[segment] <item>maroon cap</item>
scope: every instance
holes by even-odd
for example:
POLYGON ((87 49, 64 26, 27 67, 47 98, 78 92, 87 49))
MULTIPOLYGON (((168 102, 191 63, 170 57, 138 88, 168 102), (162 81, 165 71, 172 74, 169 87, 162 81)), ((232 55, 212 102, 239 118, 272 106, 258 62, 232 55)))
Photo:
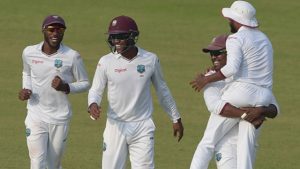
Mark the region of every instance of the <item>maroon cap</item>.
POLYGON ((138 36, 139 30, 138 32, 138 27, 135 21, 131 18, 127 16, 122 15, 122 16, 115 17, 110 23, 108 30, 108 34, 113 34, 128 33, 135 32, 138 36))
POLYGON ((44 29, 48 26, 54 24, 59 24, 63 26, 65 28, 66 28, 65 23, 65 22, 62 17, 61 17, 57 15, 51 15, 47 16, 44 20, 42 25, 42 29, 44 29))
POLYGON ((211 43, 205 48, 202 49, 203 52, 207 53, 214 50, 218 50, 225 49, 226 47, 226 42, 228 35, 220 35, 214 38, 213 39, 211 43))

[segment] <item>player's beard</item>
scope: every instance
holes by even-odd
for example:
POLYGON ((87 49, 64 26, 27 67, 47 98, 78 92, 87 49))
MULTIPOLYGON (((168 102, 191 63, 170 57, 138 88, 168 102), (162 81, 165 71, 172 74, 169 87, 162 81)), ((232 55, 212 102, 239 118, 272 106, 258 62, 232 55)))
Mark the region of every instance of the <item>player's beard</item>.
POLYGON ((233 22, 229 22, 230 29, 231 33, 236 33, 237 31, 236 27, 234 26, 233 22))

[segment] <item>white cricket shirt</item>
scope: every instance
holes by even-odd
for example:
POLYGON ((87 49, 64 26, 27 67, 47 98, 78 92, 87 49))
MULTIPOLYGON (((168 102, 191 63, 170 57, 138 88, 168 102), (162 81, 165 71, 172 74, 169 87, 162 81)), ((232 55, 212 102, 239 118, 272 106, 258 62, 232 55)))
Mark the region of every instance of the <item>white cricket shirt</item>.
POLYGON ((153 109, 151 93, 151 83, 154 85, 159 101, 172 120, 174 121, 180 118, 175 102, 163 78, 160 66, 159 60, 156 55, 140 48, 138 48, 137 56, 131 60, 128 60, 119 54, 114 54, 110 53, 100 58, 94 77, 92 86, 89 91, 88 100, 88 105, 96 103, 100 106, 104 90, 107 86, 109 106, 108 111, 108 117, 120 121, 138 121, 150 118, 152 115, 153 109))
POLYGON ((229 36, 226 42, 227 56, 227 64, 220 70, 226 78, 227 77, 233 76, 234 80, 258 85, 264 87, 272 88, 273 61, 273 49, 271 43, 267 37, 267 36, 257 29, 250 28, 243 26, 238 30, 238 32, 229 36))
POLYGON ((88 77, 79 53, 62 44, 57 52, 51 55, 48 55, 42 52, 42 48, 43 42, 36 45, 25 47, 22 55, 23 63, 23 88, 32 90, 32 94, 27 104, 28 114, 34 120, 41 121, 53 124, 64 124, 69 120, 72 114, 71 108, 67 96, 64 92, 58 91, 51 87, 52 80, 57 74, 66 83, 68 83, 70 87, 70 93, 75 93, 84 91, 88 89, 89 85, 88 77))

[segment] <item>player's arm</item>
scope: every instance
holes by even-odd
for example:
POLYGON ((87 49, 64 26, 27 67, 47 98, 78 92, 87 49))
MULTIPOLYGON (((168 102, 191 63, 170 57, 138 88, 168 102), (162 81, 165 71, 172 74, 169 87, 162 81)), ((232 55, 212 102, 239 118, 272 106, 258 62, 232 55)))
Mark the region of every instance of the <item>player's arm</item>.
POLYGON ((208 84, 214 82, 222 80, 226 78, 222 73, 223 72, 217 71, 216 73, 206 76, 203 74, 198 74, 193 81, 190 82, 190 85, 192 85, 192 87, 195 91, 199 91, 198 92, 208 84))
POLYGON ((99 64, 98 62, 97 67, 94 75, 93 82, 88 94, 88 112, 91 114, 89 115, 95 119, 97 119, 100 117, 101 109, 100 105, 103 95, 105 88, 107 84, 107 77, 105 73, 105 63, 102 62, 104 61, 100 59, 99 64))
POLYGON ((88 78, 88 76, 82 59, 80 55, 78 54, 75 58, 74 56, 74 61, 73 63, 72 70, 75 81, 71 83, 68 84, 70 89, 71 94, 72 93, 76 93, 85 91, 89 89, 90 85, 88 78))
POLYGON ((206 76, 202 74, 197 75, 195 79, 189 83, 191 84, 193 89, 198 92, 208 84, 214 82, 219 81, 232 76, 238 72, 243 58, 243 54, 241 50, 241 44, 239 40, 233 37, 229 36, 226 42, 227 56, 227 61, 226 65, 214 74, 213 74, 206 76))
POLYGON ((158 58, 156 58, 154 65, 154 72, 151 78, 154 87, 159 100, 160 104, 163 108, 168 114, 170 118, 173 122, 173 135, 178 138, 179 142, 183 136, 184 130, 180 115, 176 106, 176 104, 166 83, 163 77, 163 76, 159 62, 158 58))
POLYGON ((52 81, 51 85, 55 90, 63 92, 67 94, 72 93, 77 93, 82 92, 88 89, 89 87, 89 83, 87 75, 82 59, 78 53, 77 54, 74 58, 72 66, 72 72, 74 80, 74 81, 69 83, 65 81, 62 78, 64 77, 57 76, 56 75, 52 81))
POLYGON ((242 108, 238 108, 228 103, 223 107, 223 108, 220 114, 221 115, 225 117, 235 118, 238 117, 242 117, 244 114, 245 113, 247 114, 248 118, 246 118, 246 115, 242 118, 247 119, 250 121, 260 116, 269 117, 267 118, 272 118, 276 117, 277 113, 277 109, 275 105, 271 104, 269 106, 251 107, 242 108))
POLYGON ((52 81, 51 85, 55 90, 63 92, 66 94, 69 94, 70 92, 70 88, 69 84, 64 82, 61 78, 62 77, 57 76, 56 75, 52 81))
POLYGON ((23 101, 29 99, 32 93, 32 89, 31 76, 31 70, 30 66, 27 62, 26 52, 28 48, 25 48, 22 54, 23 65, 22 78, 22 88, 19 92, 18 94, 18 98, 23 101))

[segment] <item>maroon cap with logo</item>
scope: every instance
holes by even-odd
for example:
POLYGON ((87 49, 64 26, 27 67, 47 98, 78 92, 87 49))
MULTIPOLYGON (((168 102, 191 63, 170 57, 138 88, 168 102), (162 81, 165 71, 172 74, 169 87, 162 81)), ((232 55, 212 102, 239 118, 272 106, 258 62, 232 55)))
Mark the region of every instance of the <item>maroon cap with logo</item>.
POLYGON ((221 50, 226 48, 226 42, 228 35, 220 35, 214 38, 213 39, 211 43, 205 48, 202 49, 203 52, 207 53, 211 51, 217 50, 221 50))
POLYGON ((47 16, 44 20, 42 25, 42 29, 44 29, 48 26, 54 24, 59 24, 63 26, 65 28, 66 28, 64 19, 61 17, 57 15, 51 15, 47 16))
POLYGON ((108 29, 108 34, 112 34, 129 33, 133 32, 137 35, 139 34, 138 27, 135 21, 131 18, 127 16, 122 15, 122 16, 115 17, 111 22, 108 29))

